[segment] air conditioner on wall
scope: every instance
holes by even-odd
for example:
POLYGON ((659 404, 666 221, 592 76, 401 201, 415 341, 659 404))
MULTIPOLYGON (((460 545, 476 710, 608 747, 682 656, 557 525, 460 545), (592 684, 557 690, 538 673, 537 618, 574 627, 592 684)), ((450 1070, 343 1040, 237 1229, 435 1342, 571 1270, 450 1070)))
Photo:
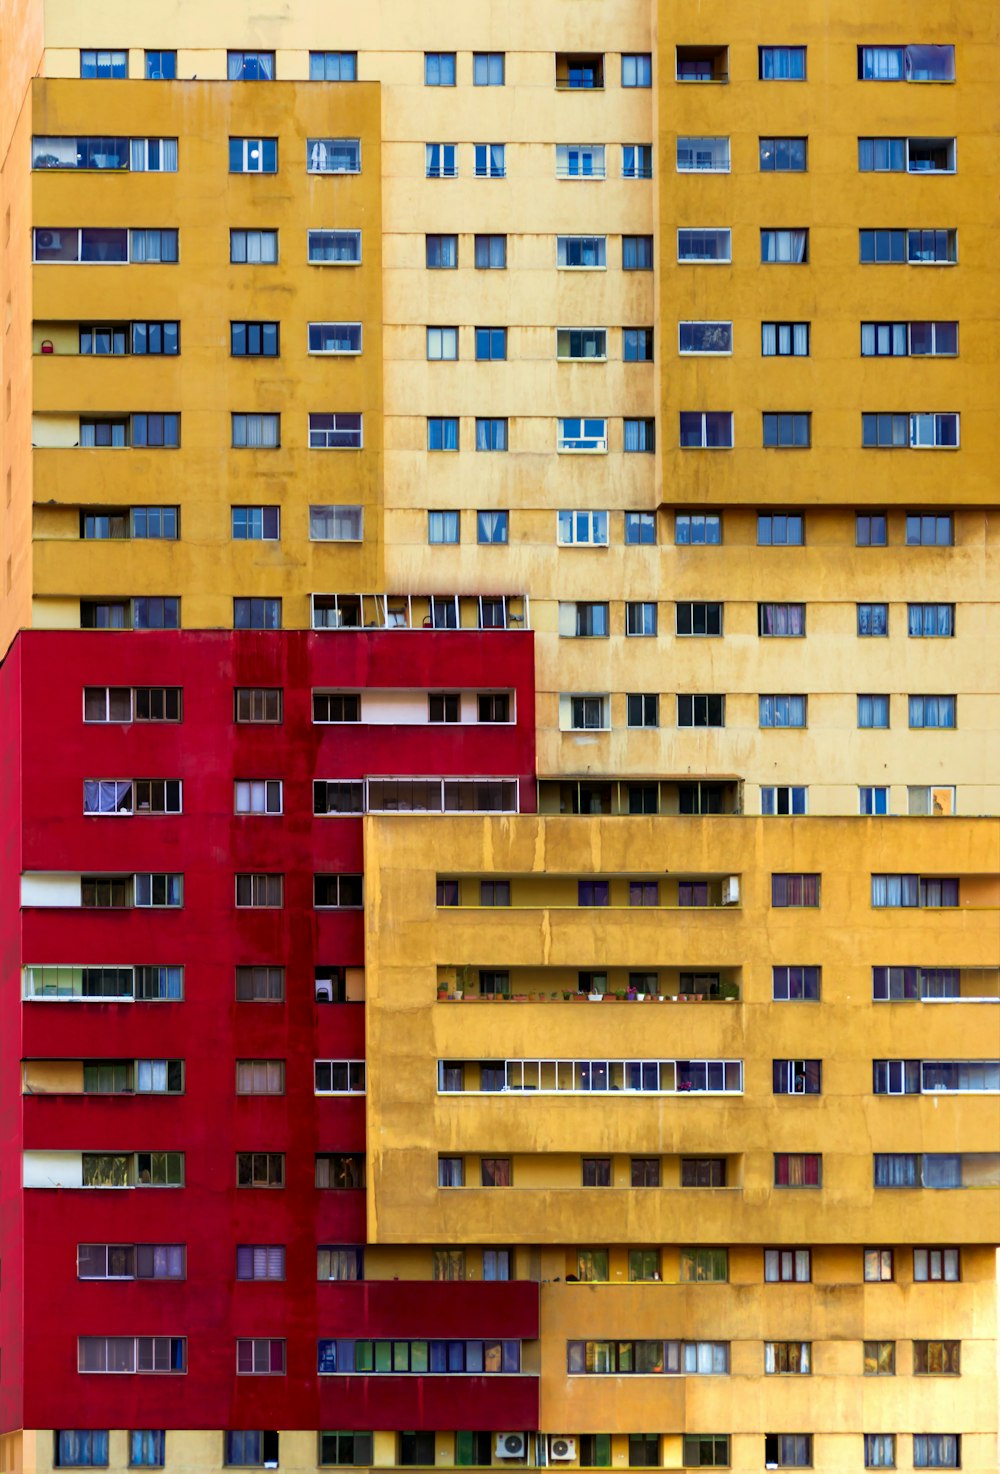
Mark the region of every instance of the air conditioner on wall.
POLYGON ((496 1442, 496 1455, 500 1458, 514 1459, 525 1457, 527 1450, 527 1435, 523 1433, 502 1433, 497 1435, 496 1442))
POLYGON ((735 905, 739 903, 740 895, 740 881, 738 876, 731 876, 723 879, 722 886, 722 905, 735 905))
POLYGON ((576 1456, 576 1439, 564 1436, 551 1436, 549 1440, 549 1455, 551 1460, 573 1460, 576 1456))

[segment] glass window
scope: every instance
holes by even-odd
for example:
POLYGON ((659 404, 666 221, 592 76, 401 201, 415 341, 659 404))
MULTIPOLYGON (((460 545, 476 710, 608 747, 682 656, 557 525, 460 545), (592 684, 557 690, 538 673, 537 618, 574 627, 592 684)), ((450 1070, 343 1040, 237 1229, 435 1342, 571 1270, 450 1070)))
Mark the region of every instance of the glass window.
POLYGON ((428 516, 428 543, 432 545, 449 544, 458 544, 459 540, 460 520, 460 513, 456 511, 429 511, 428 516))
POLYGON ((457 451, 459 447, 459 422, 457 417, 430 417, 427 421, 427 450, 432 451, 457 451))
POLYGON ((425 235, 425 264, 428 269, 456 269, 458 264, 458 235, 425 235))
POLYGON ((232 413, 231 418, 231 443, 234 448, 266 448, 277 449, 280 445, 280 416, 276 414, 254 414, 232 413))
POLYGON ((800 546, 804 544, 804 516, 800 514, 779 514, 759 513, 757 519, 757 546, 800 546))
POLYGON ((679 262, 728 263, 732 261, 731 248, 731 229, 677 229, 677 258, 679 262))
POLYGON ((474 265, 476 270, 495 269, 506 269, 507 259, 507 236, 502 234, 483 235, 477 234, 474 238, 474 265))
POLYGON ((275 77, 275 59, 274 52, 264 51, 228 51, 227 56, 227 80, 243 80, 272 81, 275 77))
POLYGON ((719 545, 722 541, 722 514, 686 513, 678 512, 675 517, 675 541, 677 545, 719 545))
POLYGON ((162 50, 156 51, 146 50, 145 55, 145 78, 151 80, 172 80, 176 78, 176 50, 162 50))
POLYGON ((319 138, 307 140, 307 172, 323 174, 352 174, 361 172, 361 149, 360 140, 356 138, 319 138))
POLYGON ((605 269, 607 264, 606 255, 606 236, 557 236, 557 266, 566 269, 605 269))
POLYGON ((800 448, 808 448, 811 443, 811 415, 807 413, 763 413, 763 446, 783 449, 800 448))
POLYGON ((309 230, 307 240, 307 255, 309 263, 318 264, 360 264, 362 257, 361 230, 309 230))
POLYGON ((308 444, 310 449, 361 449, 363 444, 363 431, 362 414, 341 412, 332 413, 310 413, 308 417, 308 444))
POLYGON ((506 177, 505 154, 505 145, 500 143, 476 143, 474 147, 474 170, 476 178, 502 178, 506 177))
POLYGON ((759 142, 759 168, 761 172, 805 172, 807 167, 807 140, 803 137, 760 137, 759 142))
POLYGON ((758 51, 759 80, 777 80, 804 81, 806 77, 806 46, 759 46, 758 51))
POLYGON ((362 350, 362 327, 361 323, 339 322, 316 322, 308 324, 308 350, 310 354, 359 354, 362 350))
POLYGON ((277 173, 277 138, 253 138, 229 137, 229 173, 277 173))
POLYGON ((808 229, 761 229, 760 234, 760 258, 762 263, 769 264, 781 263, 802 264, 808 262, 808 229))
POLYGON ((230 231, 230 262, 237 264, 275 264, 278 258, 278 234, 276 230, 249 230, 238 229, 230 231))
POLYGON ((425 148, 425 177, 430 178, 455 178, 458 173, 456 144, 446 143, 426 143, 425 148))
POLYGON ((501 52, 475 52, 473 56, 473 86, 503 86, 505 82, 505 55, 501 52))
POLYGON ((653 362, 653 353, 654 331, 652 327, 645 328, 623 328, 623 362, 653 362))
POLYGON ((477 514, 477 540, 478 544, 495 545, 506 545, 508 541, 508 524, 509 514, 505 511, 481 511, 477 514))
POLYGON ((80 50, 80 77, 88 79, 126 79, 128 75, 128 52, 124 50, 80 50))
POLYGON ((475 332, 475 354, 477 361, 500 360, 505 360, 507 356, 507 329, 502 327, 476 327, 475 332))
POLYGON ((424 53, 424 85, 429 86, 437 86, 454 87, 456 82, 456 59, 454 52, 424 53))
POLYGON ((277 357, 279 353, 279 324, 275 322, 231 322, 231 356, 266 357, 277 357))
POLYGON ((652 144, 622 144, 622 179, 651 179, 653 175, 653 157, 652 144))
POLYGON ((310 51, 309 56, 310 65, 309 69, 310 81, 357 81, 357 52, 321 51, 310 51))
POLYGON ((622 235, 622 269, 626 271, 641 270, 653 271, 653 237, 649 235, 622 235))
POLYGON ((679 322, 679 353, 684 354, 728 354, 732 352, 733 336, 731 322, 683 322, 679 322))
POLYGON ((699 448, 733 448, 733 412, 713 411, 680 411, 679 443, 682 449, 699 448))
POLYGON ((652 64, 651 55, 647 53, 622 55, 621 84, 623 88, 650 88, 652 81, 652 64))

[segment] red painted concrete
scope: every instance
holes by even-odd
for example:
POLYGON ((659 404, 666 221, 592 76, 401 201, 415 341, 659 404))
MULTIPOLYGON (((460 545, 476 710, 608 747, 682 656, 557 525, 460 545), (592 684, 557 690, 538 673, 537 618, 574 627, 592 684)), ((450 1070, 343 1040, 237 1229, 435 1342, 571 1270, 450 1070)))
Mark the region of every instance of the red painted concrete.
MULTIPOLYGON (((2 1257, 0 1427, 273 1427, 450 1428, 461 1422, 452 1377, 317 1378, 316 1341, 321 1335, 536 1337, 537 1285, 406 1283, 316 1284, 316 1243, 364 1243, 364 1194, 314 1188, 314 1153, 365 1150, 364 1100, 313 1096, 312 1060, 364 1055, 363 1006, 314 1004, 314 965, 363 965, 362 914, 313 911, 312 874, 363 869, 361 823, 312 816, 312 778, 393 774, 518 775, 525 809, 535 804, 532 636, 523 632, 183 633, 117 634, 36 631, 21 634, 0 669, 0 1039, 0 1253, 2 1257), (311 723, 311 687, 514 688, 518 722, 510 727, 323 727, 311 723), (19 1191, 21 1149, 184 1150, 184 1189, 19 1191), (17 909, 21 871, 183 871, 186 901, 181 911, 86 912, 78 909, 17 909), (183 1057, 187 1067, 183 1097, 21 1097, 19 1058, 183 1057), (184 1003, 20 1002, 23 963, 184 963, 184 1003), (81 1376, 76 1371, 76 1340, 82 1334, 186 1334, 188 1375, 81 1376), (189 1278, 184 1282, 78 1282, 75 1245, 84 1242, 186 1242, 189 1278), (185 814, 175 817, 83 817, 83 779, 181 777, 185 814), (182 724, 83 724, 83 685, 182 685, 182 724), (288 1343, 288 1373, 280 1378, 235 1376, 237 1335, 284 1336, 288 1343), (287 876, 283 911, 236 911, 233 876, 239 870, 280 870, 287 876), (247 1056, 286 1060, 286 1095, 275 1098, 236 1098, 234 1061, 247 1056), (235 1002, 234 967, 252 961, 286 966, 285 1004, 235 1002), (282 685, 286 710, 281 727, 234 724, 233 688, 282 685), (285 1243, 285 1284, 235 1282, 237 1243, 285 1243), (237 1189, 235 1155, 240 1149, 286 1152, 284 1190, 237 1189), (234 817, 235 778, 283 778, 283 817, 234 817)), ((475 1400, 477 1428, 537 1427, 537 1381, 500 1376, 460 1380, 475 1400)))

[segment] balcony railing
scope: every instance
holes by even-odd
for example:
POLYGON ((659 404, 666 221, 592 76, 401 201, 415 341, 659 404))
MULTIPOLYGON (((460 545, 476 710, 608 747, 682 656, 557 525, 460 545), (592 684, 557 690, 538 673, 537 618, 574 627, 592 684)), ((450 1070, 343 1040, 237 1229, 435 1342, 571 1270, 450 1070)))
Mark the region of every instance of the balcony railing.
POLYGON ((433 630, 512 630, 529 628, 529 602, 527 594, 314 594, 311 598, 312 629, 335 631, 368 629, 433 630))

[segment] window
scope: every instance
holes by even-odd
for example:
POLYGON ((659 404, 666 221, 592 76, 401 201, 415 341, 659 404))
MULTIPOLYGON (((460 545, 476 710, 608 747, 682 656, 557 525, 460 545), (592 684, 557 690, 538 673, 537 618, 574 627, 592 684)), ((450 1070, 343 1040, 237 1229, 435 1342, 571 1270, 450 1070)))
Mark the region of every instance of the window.
POLYGON ((621 84, 623 88, 651 88, 652 65, 651 55, 647 53, 622 55, 621 84))
POLYGON ((365 1094, 366 1089, 365 1061, 335 1060, 316 1060, 314 1066, 314 1090, 317 1095, 365 1094))
POLYGON ((955 606, 951 604, 929 604, 908 604, 908 636, 912 638, 940 638, 953 636, 955 631, 954 626, 955 606))
POLYGON ((245 1059, 236 1061, 236 1094, 241 1095, 283 1095, 285 1090, 285 1065, 283 1060, 251 1059, 245 1059))
POLYGON ((503 52, 475 52, 473 56, 473 86, 503 86, 505 82, 505 57, 503 52))
POLYGON ((561 453, 606 453, 608 448, 607 429, 607 420, 603 418, 562 418, 557 420, 557 451, 561 453))
POLYGON ((817 1059, 789 1059, 787 1060, 774 1060, 772 1064, 772 1083, 773 1093, 777 1095, 821 1095, 821 1061, 817 1059))
POLYGON ((609 632, 608 616, 609 606, 604 602, 578 602, 560 604, 560 633, 577 637, 606 637, 609 632))
POLYGON ((231 510, 231 533, 233 540, 278 540, 280 536, 280 512, 278 506, 241 507, 235 505, 231 510))
POLYGON ((608 710, 608 699, 603 696, 595 695, 593 696, 574 696, 570 698, 570 730, 608 730, 610 725, 608 710))
POLYGON ((777 786, 761 786, 761 814, 767 816, 802 815, 807 812, 807 801, 808 789, 804 786, 777 785, 777 786))
POLYGON ((578 905, 582 907, 607 907, 610 903, 610 895, 609 882, 602 880, 579 880, 578 885, 578 905))
POLYGON ((732 350, 733 335, 731 322, 683 322, 679 322, 679 351, 682 355, 689 354, 730 354, 732 350))
POLYGON ((811 1251, 807 1249, 764 1249, 764 1282, 811 1282, 811 1251))
POLYGON ((885 637, 888 633, 888 604, 858 604, 856 608, 857 612, 857 633, 859 637, 885 637))
POLYGON ((726 1282, 728 1278, 728 1250, 724 1248, 681 1248, 680 1253, 679 1279, 681 1283, 710 1283, 726 1282))
POLYGON ((371 1465, 373 1457, 373 1434, 369 1432, 330 1432, 324 1431, 319 1434, 318 1462, 320 1466, 338 1466, 371 1465))
POLYGON ((808 238, 809 234, 807 229, 761 229, 760 234, 760 259, 763 264, 802 264, 808 261, 808 238))
POLYGON ((286 1344, 284 1338, 254 1337, 241 1337, 236 1339, 236 1371, 238 1375, 285 1375, 285 1356, 286 1344))
POLYGON ((284 904, 284 875, 279 873, 243 873, 236 875, 235 903, 237 907, 280 909, 284 904))
POLYGON ((765 1434, 765 1466, 774 1468, 799 1467, 810 1467, 812 1463, 812 1435, 802 1434, 765 1434))
POLYGON ((910 874, 872 874, 872 907, 957 907, 959 900, 959 881, 955 878, 924 877, 910 874))
POLYGON ((275 322, 234 322, 230 323, 231 337, 231 356, 274 357, 279 356, 279 324, 275 322))
POLYGON ((807 167, 807 140, 803 137, 759 137, 759 168, 761 172, 805 172, 807 167))
POLYGON ((954 546, 953 518, 951 514, 906 514, 906 546, 954 546))
POLYGON ((280 1281, 285 1279, 285 1245, 239 1244, 236 1250, 236 1279, 240 1281, 269 1280, 280 1281))
POLYGON ((357 52, 321 51, 309 51, 309 75, 311 81, 336 81, 347 82, 357 80, 357 52))
POLYGON ((459 422, 457 417, 429 417, 427 421, 427 450, 432 451, 457 451, 459 447, 459 422))
POLYGON ((728 137, 700 137, 678 136, 676 142, 676 167, 678 172, 730 172, 730 141, 728 137))
POLYGON ((889 788, 885 786, 859 786, 859 813, 866 816, 875 816, 886 815, 890 812, 889 803, 889 788))
POLYGON ((959 416, 955 414, 867 414, 862 414, 862 445, 867 448, 957 448, 959 443, 959 416))
POLYGON ((622 235, 622 271, 653 271, 653 237, 649 235, 622 235))
POLYGON ((425 264, 428 269, 456 269, 458 264, 458 235, 425 235, 425 264))
POLYGON ((156 51, 146 50, 145 55, 145 77, 149 80, 174 80, 176 76, 176 51, 170 50, 166 51, 162 50, 156 51))
POLYGON ((266 598, 246 598, 238 597, 233 600, 234 611, 233 620, 234 629, 258 630, 271 629, 280 629, 282 625, 282 599, 266 598))
POLYGON ((733 416, 731 412, 714 412, 680 411, 680 448, 720 448, 731 449, 733 445, 733 416))
POLYGON ((888 729, 890 723, 889 716, 889 695, 858 695, 857 700, 857 725, 859 729, 888 729))
POLYGON ((917 696, 908 697, 909 715, 909 728, 914 729, 954 729, 956 725, 956 697, 935 695, 917 696))
POLYGON ((334 413, 310 413, 308 417, 308 443, 310 449, 361 449, 363 444, 363 431, 362 414, 338 412, 334 413))
POLYGON ((622 144, 622 179, 651 179, 653 175, 653 163, 652 144, 622 144))
POLYGON ((807 697, 803 695, 770 695, 759 697, 759 724, 761 728, 804 728, 807 724, 807 697))
POLYGON ((629 1433, 628 1440, 629 1468, 658 1468, 660 1464, 660 1434, 629 1433))
POLYGON ((475 426, 476 437, 475 448, 477 452, 506 451, 508 447, 508 422, 506 418, 477 418, 475 426))
POLYGON ((108 1468, 108 1433, 87 1428, 59 1428, 55 1437, 55 1455, 52 1460, 56 1468, 108 1468))
POLYGON ((275 1431, 226 1431, 224 1435, 224 1461, 227 1466, 240 1466, 276 1468, 278 1464, 279 1448, 279 1433, 275 1431))
POLYGON ((231 229, 230 234, 230 262, 236 264, 275 264, 278 259, 278 230, 231 229))
POLYGON ((277 173, 277 138, 251 138, 229 137, 229 173, 277 173))
POLYGON ((774 1153, 774 1186, 779 1187, 817 1187, 822 1185, 822 1158, 820 1154, 808 1153, 774 1153))
POLYGON ((913 1434, 913 1468, 961 1468, 961 1435, 955 1434, 913 1434))
POLYGON ((681 1187, 726 1187, 726 1158, 692 1158, 686 1157, 681 1159, 681 1187))
POLYGON ((460 513, 456 511, 433 511, 428 513, 428 543, 432 545, 459 544, 460 513))
POLYGON ((582 1187, 611 1187, 611 1159, 607 1157, 583 1157, 582 1162, 582 1187))
POLYGON ((285 970, 283 966, 245 965, 236 967, 236 1001, 268 1001, 283 1002, 285 995, 285 970))
POLYGON ((186 1357, 187 1342, 185 1337, 159 1336, 83 1336, 78 1337, 78 1370, 82 1373, 183 1373, 187 1370, 186 1357))
POLYGON ((727 83, 729 79, 729 66, 728 47, 720 46, 676 46, 676 56, 675 77, 678 82, 712 82, 727 83))
POLYGON ((800 514, 777 514, 759 513, 757 519, 757 546, 800 546, 804 544, 805 518, 800 514))
POLYGON ((433 723, 457 723, 461 721, 460 704, 460 697, 458 693, 429 693, 428 700, 428 720, 433 723))
POLYGON ((130 140, 129 167, 133 172, 176 172, 178 165, 178 142, 176 138, 165 137, 163 138, 134 138, 130 140))
POLYGON ((792 874, 784 874, 772 873, 772 907, 817 907, 820 903, 820 876, 814 873, 792 874))
POLYGON ((456 59, 454 52, 424 53, 424 86, 439 86, 454 87, 456 82, 456 59))
POLYGON ((337 322, 318 322, 308 324, 308 350, 310 354, 324 354, 339 355, 360 354, 362 350, 362 327, 361 323, 337 322))
POLYGON ((280 446, 280 414, 231 413, 231 444, 233 448, 264 448, 275 449, 280 446))
POLYGON ((704 1434, 690 1435, 684 1434, 682 1459, 685 1466, 695 1468, 718 1467, 728 1467, 730 1463, 730 1436, 726 1434, 704 1434))
POLYGON ((605 145, 591 144, 556 144, 556 177, 562 179, 605 179, 605 145))
POLYGON ((675 518, 675 541, 677 545, 719 545, 722 541, 722 514, 686 513, 677 512, 675 518))
POLYGON ((315 505, 309 507, 309 540, 318 541, 345 542, 360 542, 363 538, 363 509, 358 506, 343 506, 315 505))
MULTIPOLYGON (((856 513, 856 546, 887 546, 887 517, 885 513, 856 513)), ((860 608, 888 608, 884 605, 875 606, 857 606, 860 608)))
POLYGON ((770 413, 764 412, 763 417, 763 447, 787 449, 796 448, 808 448, 811 443, 811 413, 770 413))
POLYGON ((560 546, 608 546, 608 516, 607 512, 561 511, 557 515, 557 540, 560 546))
POLYGON ((307 234, 307 259, 312 264, 356 265, 362 263, 361 230, 309 230, 307 234))
POLYGON ((654 339, 654 331, 652 327, 646 328, 623 328, 623 362, 652 362, 654 357, 653 347, 654 339))
POLYGON ((508 1188, 512 1185, 511 1172, 511 1159, 507 1157, 482 1157, 480 1163, 480 1185, 487 1188, 508 1188))
POLYGON ((315 1187, 322 1189, 349 1190, 363 1189, 365 1183, 365 1159, 363 1154, 321 1153, 315 1156, 315 1187))
POLYGON ((361 172, 361 149, 360 138, 319 138, 307 140, 307 172, 322 174, 355 174, 361 172))
POLYGON ((80 50, 80 77, 88 79, 126 79, 128 75, 128 52, 124 50, 80 50))
POLYGON ((652 602, 638 602, 628 601, 626 605, 626 637, 655 637, 658 629, 658 616, 657 605, 652 602))
POLYGON ((165 1467, 165 1430, 132 1430, 129 1435, 129 1463, 131 1467, 165 1467))
POLYGON ((275 57, 273 52, 265 51, 228 51, 227 56, 227 80, 244 80, 273 81, 275 76, 275 57))
POLYGON ((36 228, 33 232, 34 260, 39 263, 52 262, 76 262, 121 264, 129 261, 129 231, 120 228, 84 227, 83 228, 59 229, 36 228))
POLYGON ((863 1348, 863 1372, 865 1376, 895 1376, 895 1341, 865 1341, 863 1348))
POLYGON ((484 545, 506 545, 508 541, 508 530, 509 514, 505 511, 481 511, 476 513, 477 543, 484 545))
POLYGON ((425 177, 430 178, 453 178, 458 176, 457 155, 457 148, 455 144, 445 143, 426 143, 425 148, 425 177))
POLYGON ((476 270, 491 269, 506 269, 506 254, 507 236, 502 234, 486 235, 477 234, 474 238, 474 266, 476 270))
POLYGON ((506 178, 505 155, 505 145, 498 143, 476 143, 474 147, 474 169, 476 178, 506 178))
POLYGON ((507 328, 476 327, 475 332, 475 354, 477 361, 505 360, 507 356, 507 328))
POLYGON ((607 264, 606 255, 606 236, 557 236, 557 267, 565 269, 605 269, 607 264))
POLYGON ((786 1342, 764 1341, 764 1369, 766 1375, 787 1375, 792 1374, 807 1375, 811 1374, 811 1344, 807 1342, 786 1342))
POLYGON ((764 604, 758 603, 758 635, 762 637, 803 637, 806 632, 806 606, 802 604, 764 604))
POLYGON ((955 264, 957 260, 957 231, 953 229, 861 229, 860 234, 860 259, 862 264, 898 264, 904 262, 912 264, 955 264))
POLYGON ((677 725, 682 728, 695 727, 725 727, 725 697, 721 695, 677 694, 677 725))
POLYGON ((598 90, 604 88, 604 58, 602 54, 580 54, 558 53, 555 58, 555 85, 558 90, 598 90))
POLYGON ((758 76, 760 80, 777 80, 800 81, 806 80, 806 46, 758 46, 758 76))
POLYGON ((655 449, 655 420, 651 418, 625 418, 623 422, 623 449, 625 453, 653 453, 655 449))
POLYGON ((627 726, 631 728, 655 728, 659 726, 659 697, 655 694, 642 694, 630 693, 626 695, 627 711, 627 726))
POLYGON ((264 1152, 238 1152, 237 1157, 237 1186, 251 1188, 273 1187, 280 1188, 284 1186, 284 1154, 264 1152))
POLYGON ((656 514, 652 512, 625 512, 624 517, 624 539, 626 545, 656 545, 656 514))
POLYGON ((283 722, 283 688, 250 688, 236 688, 234 694, 234 720, 238 723, 263 723, 274 724, 283 722))
POLYGON ((896 1437, 893 1433, 864 1434, 864 1456, 866 1468, 887 1468, 894 1469, 896 1465, 896 1437))
MULTIPOLYGON (((761 346, 762 356, 809 356, 810 348, 810 323, 778 322, 763 322, 761 326, 762 339, 761 346)), ((809 416, 796 416, 792 418, 807 420, 805 428, 807 438, 803 443, 808 444, 809 416)), ((765 444, 772 443, 767 441, 767 421, 776 417, 765 415, 765 444)))
POLYGON ((458 360, 458 327, 445 327, 429 326, 426 330, 426 356, 428 361, 458 360))
POLYGON ((954 45, 909 45, 905 46, 858 46, 858 76, 859 80, 922 82, 950 82, 955 80, 954 45))

